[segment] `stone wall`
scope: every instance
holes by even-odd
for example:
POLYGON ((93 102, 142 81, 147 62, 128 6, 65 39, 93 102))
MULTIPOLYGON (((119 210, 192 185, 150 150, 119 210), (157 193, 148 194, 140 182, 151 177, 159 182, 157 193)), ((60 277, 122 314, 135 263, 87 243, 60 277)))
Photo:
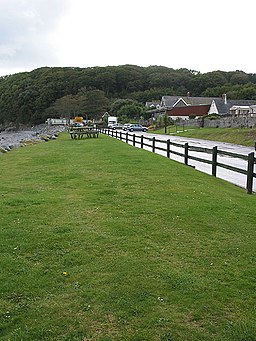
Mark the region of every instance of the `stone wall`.
POLYGON ((184 122, 184 126, 188 126, 209 127, 215 127, 226 128, 230 127, 239 128, 256 128, 256 117, 224 117, 219 119, 213 120, 206 119, 188 120, 187 120, 181 123, 183 124, 184 122))

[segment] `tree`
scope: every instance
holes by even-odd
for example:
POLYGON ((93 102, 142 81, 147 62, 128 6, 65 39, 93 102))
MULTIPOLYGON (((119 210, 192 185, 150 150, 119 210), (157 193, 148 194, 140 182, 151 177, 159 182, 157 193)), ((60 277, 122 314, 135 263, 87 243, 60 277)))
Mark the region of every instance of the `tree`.
POLYGON ((121 116, 119 117, 125 116, 129 119, 136 120, 138 120, 143 117, 145 110, 144 106, 140 105, 139 103, 133 102, 131 103, 129 103, 122 106, 117 113, 117 116, 121 116))
POLYGON ((229 72, 217 71, 201 74, 200 72, 183 68, 177 70, 162 66, 156 66, 142 67, 134 65, 123 65, 119 66, 79 68, 67 67, 41 67, 30 72, 26 72, 0 77, 0 123, 8 122, 39 123, 45 121, 45 116, 60 116, 78 113, 87 113, 91 118, 98 117, 109 108, 111 102, 111 114, 116 115, 120 114, 132 116, 144 115, 143 110, 146 101, 160 100, 163 95, 185 95, 189 91, 192 96, 211 96, 218 97, 225 93, 232 99, 256 99, 255 92, 256 74, 247 74, 240 70, 229 72), (127 104, 131 105, 123 109, 119 110, 127 104))
POLYGON ((44 116, 45 118, 49 118, 58 116, 59 117, 70 118, 75 115, 75 113, 79 111, 79 101, 78 96, 71 95, 67 95, 60 98, 55 101, 53 105, 46 109, 45 112, 44 116))
POLYGON ((249 76, 245 73, 241 71, 238 71, 234 73, 233 74, 230 79, 230 83, 234 85, 237 84, 245 84, 249 82, 249 76))
POLYGON ((46 110, 44 116, 51 117, 55 117, 57 113, 58 117, 64 117, 69 118, 78 115, 84 116, 88 119, 92 120, 101 117, 104 112, 108 110, 109 104, 109 100, 105 96, 103 91, 99 90, 88 90, 81 88, 77 95, 68 95, 56 100, 53 105, 46 110))
POLYGON ((110 112, 112 116, 118 116, 118 114, 121 108, 126 105, 133 103, 135 102, 131 99, 119 99, 115 100, 111 105, 110 108, 110 112))
POLYGON ((109 101, 102 90, 100 90, 96 89, 96 90, 87 91, 85 94, 84 102, 83 103, 83 107, 85 110, 88 119, 98 119, 108 110, 109 106, 109 101))

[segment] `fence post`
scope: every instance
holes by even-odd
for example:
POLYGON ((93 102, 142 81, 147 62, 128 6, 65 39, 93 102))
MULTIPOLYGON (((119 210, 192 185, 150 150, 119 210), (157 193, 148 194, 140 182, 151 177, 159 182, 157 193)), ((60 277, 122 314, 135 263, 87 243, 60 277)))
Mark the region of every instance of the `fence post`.
POLYGON ((115 133, 115 137, 117 140, 118 133, 116 129, 115 133))
POLYGON ((126 132, 126 143, 128 143, 128 132, 126 132))
POLYGON ((120 130, 120 141, 122 141, 122 132, 120 130))
POLYGON ((185 148, 184 155, 184 161, 185 165, 188 165, 188 150, 189 148, 188 143, 185 143, 184 148, 185 148))
POLYGON ((247 175, 247 187, 246 185, 247 192, 248 194, 252 194, 253 185, 254 167, 254 152, 248 154, 248 158, 247 175))
POLYGON ((169 139, 165 142, 167 142, 167 158, 170 158, 170 139, 169 139))
POLYGON ((112 138, 114 136, 114 132, 112 128, 112 138))
POLYGON ((143 150, 143 141, 144 137, 145 136, 141 135, 141 147, 143 150))
POLYGON ((135 141, 135 134, 133 134, 133 145, 134 147, 136 142, 135 141))
POLYGON ((212 155, 212 176, 215 176, 216 178, 217 168, 217 155, 218 151, 217 150, 217 146, 215 146, 214 148, 213 146, 212 155))
POLYGON ((152 152, 155 152, 155 137, 153 137, 152 140, 152 152))

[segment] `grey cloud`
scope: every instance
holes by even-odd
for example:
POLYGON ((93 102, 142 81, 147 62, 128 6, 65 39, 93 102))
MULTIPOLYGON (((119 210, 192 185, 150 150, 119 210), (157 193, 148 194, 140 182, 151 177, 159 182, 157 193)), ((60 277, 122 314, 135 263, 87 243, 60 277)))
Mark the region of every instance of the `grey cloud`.
POLYGON ((55 58, 47 41, 47 37, 55 27, 59 19, 66 8, 67 0, 0 0, 0 69, 15 68, 20 67, 31 68, 43 65, 54 64, 55 58))

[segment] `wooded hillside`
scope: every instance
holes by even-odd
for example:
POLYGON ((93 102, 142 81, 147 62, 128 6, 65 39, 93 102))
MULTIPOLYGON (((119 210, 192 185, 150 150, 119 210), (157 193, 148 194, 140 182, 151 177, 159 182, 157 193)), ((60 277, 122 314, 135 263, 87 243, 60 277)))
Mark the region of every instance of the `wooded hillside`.
POLYGON ((230 72, 216 71, 202 74, 196 71, 183 68, 177 70, 161 66, 140 67, 133 65, 79 68, 45 67, 22 73, 0 77, 0 125, 8 122, 30 124, 43 123, 47 117, 71 117, 77 114, 86 114, 88 118, 97 118, 107 111, 111 110, 111 105, 118 99, 131 99, 138 105, 144 106, 146 101, 160 100, 163 95, 186 95, 188 91, 193 96, 211 96, 218 97, 225 93, 232 99, 256 99, 256 74, 247 74, 242 71, 234 71, 230 72))

